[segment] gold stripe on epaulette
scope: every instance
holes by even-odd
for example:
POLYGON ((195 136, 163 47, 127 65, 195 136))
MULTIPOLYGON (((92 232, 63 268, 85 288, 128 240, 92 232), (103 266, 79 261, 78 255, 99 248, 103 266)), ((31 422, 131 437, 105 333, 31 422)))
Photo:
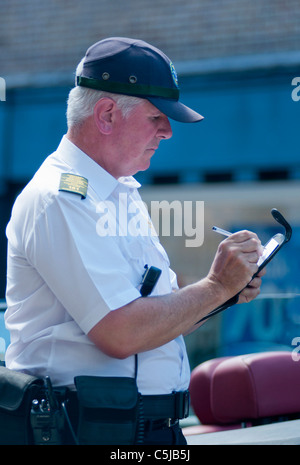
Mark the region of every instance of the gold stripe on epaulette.
POLYGON ((63 173, 60 180, 59 191, 64 191, 76 194, 81 195, 82 199, 86 198, 88 185, 88 180, 85 178, 81 176, 68 173, 63 173))

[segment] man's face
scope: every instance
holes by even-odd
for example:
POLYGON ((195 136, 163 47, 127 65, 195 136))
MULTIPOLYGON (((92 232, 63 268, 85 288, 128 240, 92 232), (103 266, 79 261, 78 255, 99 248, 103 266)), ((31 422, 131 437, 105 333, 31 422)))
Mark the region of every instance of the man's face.
POLYGON ((166 115, 162 113, 146 99, 141 104, 137 105, 126 118, 121 115, 121 111, 119 109, 117 119, 119 124, 115 125, 114 134, 114 159, 113 176, 117 178, 121 176, 133 175, 139 171, 146 170, 150 165, 150 161, 155 152, 158 147, 161 140, 170 138, 172 134, 170 123, 166 115))

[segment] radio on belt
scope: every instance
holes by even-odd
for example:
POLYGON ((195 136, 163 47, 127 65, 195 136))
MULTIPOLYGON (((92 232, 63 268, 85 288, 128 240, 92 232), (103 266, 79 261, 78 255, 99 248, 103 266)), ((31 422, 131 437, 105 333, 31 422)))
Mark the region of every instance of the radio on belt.
POLYGON ((144 297, 150 295, 153 290, 160 276, 162 271, 158 268, 153 266, 149 267, 145 264, 145 271, 142 277, 142 285, 140 291, 141 295, 144 297))

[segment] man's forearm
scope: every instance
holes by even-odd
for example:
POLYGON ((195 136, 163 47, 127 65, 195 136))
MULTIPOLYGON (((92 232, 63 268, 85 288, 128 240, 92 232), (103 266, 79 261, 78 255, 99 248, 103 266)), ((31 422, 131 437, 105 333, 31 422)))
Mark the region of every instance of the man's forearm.
MULTIPOLYGON (((133 354, 153 349, 162 345, 174 339, 180 335, 190 332, 197 322, 217 307, 244 289, 250 282, 252 277, 257 270, 257 262, 262 250, 261 244, 255 234, 244 231, 234 234, 219 245, 217 253, 207 277, 202 280, 166 295, 154 297, 139 298, 118 309, 112 311, 107 315, 90 331, 88 335, 98 348, 108 355, 118 358, 125 358, 133 354)), ((259 292, 260 278, 256 278, 253 289, 248 290, 248 295, 243 294, 243 299, 250 300, 259 292)))
POLYGON ((207 278, 185 287, 172 294, 155 297, 139 298, 121 308, 111 312, 89 332, 89 336, 99 349, 111 356, 118 358, 125 358, 133 354, 153 349, 167 343, 182 334, 188 333, 196 322, 227 299, 227 295, 215 284, 207 278))

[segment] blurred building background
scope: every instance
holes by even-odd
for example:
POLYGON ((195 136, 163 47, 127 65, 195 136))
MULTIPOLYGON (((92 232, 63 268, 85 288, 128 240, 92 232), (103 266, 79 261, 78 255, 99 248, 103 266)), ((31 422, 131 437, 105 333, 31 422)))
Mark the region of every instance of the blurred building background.
POLYGON ((294 227, 293 240, 276 258, 268 268, 261 299, 247 306, 235 307, 207 322, 201 330, 187 339, 192 365, 215 355, 282 347, 292 350, 292 339, 300 335, 297 294, 300 290, 299 265, 300 233, 300 157, 299 142, 300 104, 297 86, 300 82, 300 57, 300 0, 190 0, 184 3, 178 0, 86 0, 82 2, 67 0, 0 0, 0 77, 4 79, 0 97, 0 297, 5 298, 6 246, 5 229, 15 197, 32 176, 47 155, 54 151, 66 129, 65 112, 68 93, 74 82, 74 70, 90 44, 109 36, 128 36, 143 39, 162 49, 172 60, 179 76, 182 100, 205 116, 204 121, 193 126, 172 122, 174 135, 170 141, 161 144, 148 171, 136 176, 143 183, 142 196, 149 204, 154 200, 204 201, 204 241, 202 247, 185 247, 185 237, 170 236, 161 238, 169 254, 172 268, 177 272, 182 286, 206 274, 220 239, 210 230, 213 224, 229 229, 252 228, 265 241, 278 229, 270 214, 271 207, 278 207, 294 227))

